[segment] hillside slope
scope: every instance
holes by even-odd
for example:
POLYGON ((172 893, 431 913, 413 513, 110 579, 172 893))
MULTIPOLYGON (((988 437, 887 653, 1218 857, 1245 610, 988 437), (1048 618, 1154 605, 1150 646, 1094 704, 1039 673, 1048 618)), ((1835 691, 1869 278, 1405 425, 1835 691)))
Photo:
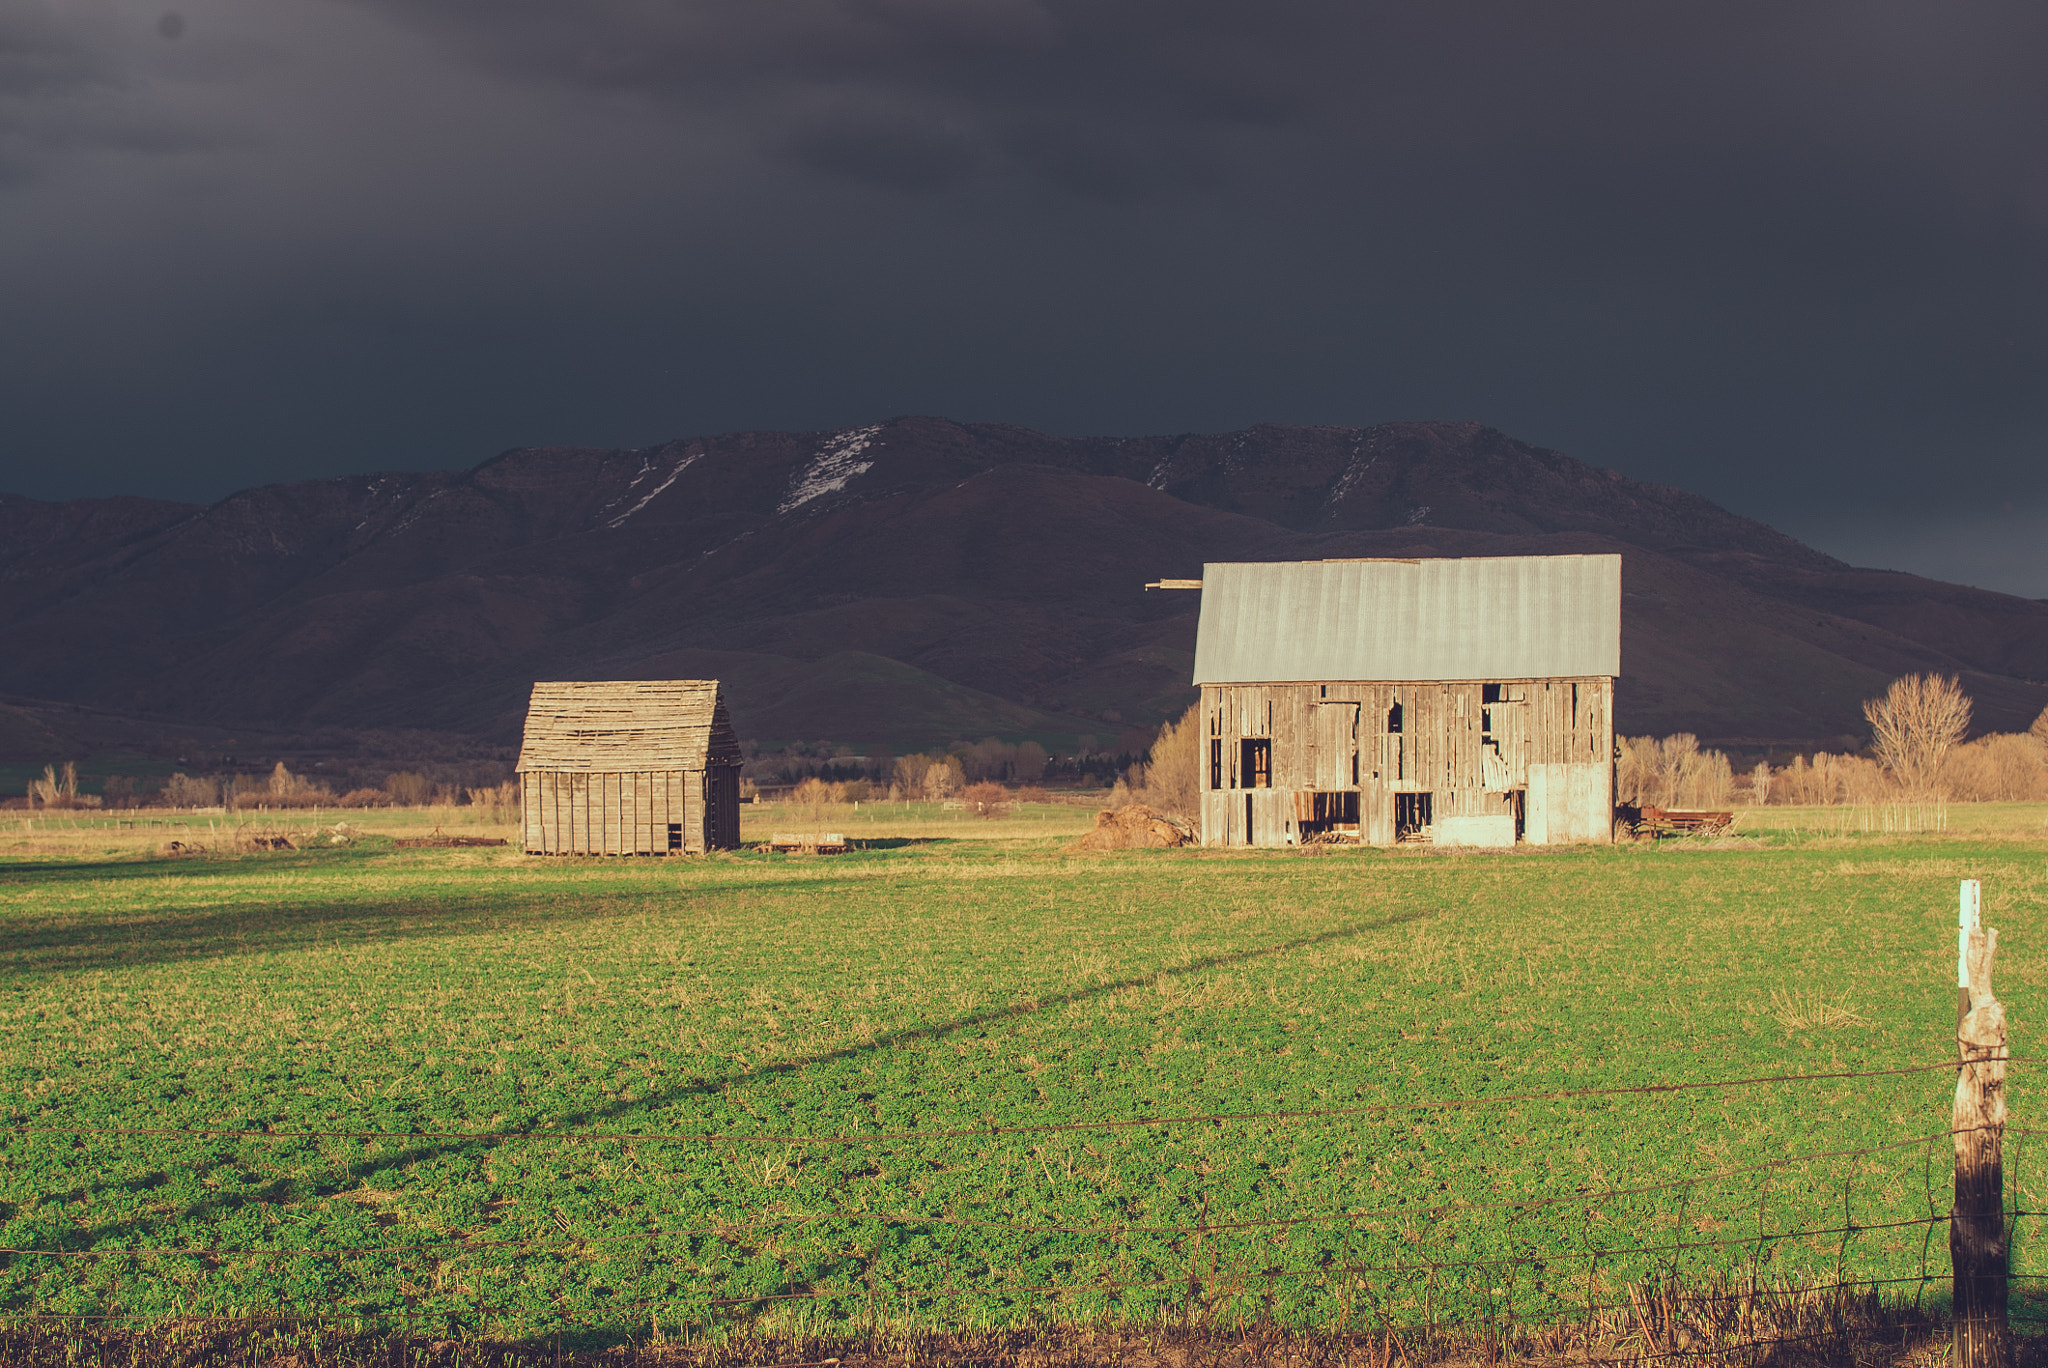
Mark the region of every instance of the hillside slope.
POLYGON ((1900 671, 1934 669, 1965 674, 1985 727, 2023 726, 2048 699, 2048 605, 1890 573, 1854 569, 1687 492, 1629 480, 1472 423, 1396 424, 1367 429, 1259 427, 1241 433, 1123 440, 1055 438, 1013 427, 909 418, 840 433, 731 433, 640 450, 522 449, 460 472, 373 475, 245 490, 209 508, 124 499, 47 504, 0 496, 0 622, 14 648, 0 656, 0 692, 219 724, 425 728, 509 736, 534 678, 717 674, 730 680, 741 734, 772 743, 800 738, 908 746, 989 734, 1069 737, 1155 723, 1187 700, 1197 596, 1142 591, 1145 580, 1198 575, 1203 561, 1369 555, 1474 555, 1616 550, 1625 557, 1623 729, 1832 746, 1861 731, 1860 703, 1900 671))

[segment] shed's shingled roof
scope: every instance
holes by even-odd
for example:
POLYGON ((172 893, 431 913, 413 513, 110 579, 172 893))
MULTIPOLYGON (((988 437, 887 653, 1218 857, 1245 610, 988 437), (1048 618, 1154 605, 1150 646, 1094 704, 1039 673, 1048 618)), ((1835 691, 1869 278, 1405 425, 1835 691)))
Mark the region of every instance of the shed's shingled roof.
POLYGON ((517 771, 559 771, 605 773, 704 769, 709 763, 737 764, 741 756, 717 680, 675 680, 665 681, 537 682, 533 687, 517 771))
POLYGON ((1621 557, 1608 554, 1441 559, 1206 564, 1193 680, 1197 684, 1334 681, 1501 680, 1619 675, 1621 557))

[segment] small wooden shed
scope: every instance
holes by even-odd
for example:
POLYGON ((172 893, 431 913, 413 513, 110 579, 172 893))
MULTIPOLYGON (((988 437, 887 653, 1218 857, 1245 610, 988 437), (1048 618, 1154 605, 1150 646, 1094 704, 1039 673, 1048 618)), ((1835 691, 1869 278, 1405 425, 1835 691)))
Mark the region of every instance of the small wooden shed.
POLYGON ((518 766, 522 791, 522 838, 525 851, 538 854, 661 855, 736 848, 739 842, 739 784, 741 755, 718 680, 538 682, 533 687, 518 766))
POLYGON ((1384 845, 1413 840, 1466 846, 1609 841, 1613 822, 1613 685, 1619 674, 1621 563, 1615 554, 1417 560, 1387 559, 1206 565, 1202 581, 1167 583, 1202 590, 1194 680, 1201 690, 1204 727, 1202 830, 1205 845, 1280 846, 1318 838, 1384 845))

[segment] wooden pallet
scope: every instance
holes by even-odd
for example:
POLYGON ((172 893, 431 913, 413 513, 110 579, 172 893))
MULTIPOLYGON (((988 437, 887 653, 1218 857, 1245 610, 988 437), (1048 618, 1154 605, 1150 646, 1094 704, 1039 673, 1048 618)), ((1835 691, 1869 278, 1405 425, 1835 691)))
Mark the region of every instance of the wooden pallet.
POLYGON ((775 833, 763 844, 763 849, 777 853, 832 854, 847 853, 851 848, 850 842, 841 833, 799 834, 775 833))
POLYGON ((1650 804, 1639 808, 1624 806, 1618 809, 1618 820, 1634 838, 1658 839, 1669 836, 1710 835, 1724 831, 1733 824, 1734 813, 1726 811, 1664 809, 1650 804))

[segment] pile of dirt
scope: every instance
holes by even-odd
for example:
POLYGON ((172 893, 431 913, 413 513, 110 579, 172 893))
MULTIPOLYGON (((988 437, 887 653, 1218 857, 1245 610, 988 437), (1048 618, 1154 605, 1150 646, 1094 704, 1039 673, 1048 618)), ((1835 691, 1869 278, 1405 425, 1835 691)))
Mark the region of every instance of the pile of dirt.
POLYGON ((1096 818, 1096 826, 1067 848, 1071 851, 1100 851, 1139 848, 1170 848, 1195 844, 1195 835, 1192 825, 1183 819, 1170 816, 1143 804, 1130 804, 1114 812, 1099 811, 1096 818))
POLYGON ((217 834, 204 843, 196 839, 172 840, 159 847, 159 853, 168 856, 206 856, 268 851, 291 851, 299 848, 290 838, 281 834, 231 829, 217 834))

